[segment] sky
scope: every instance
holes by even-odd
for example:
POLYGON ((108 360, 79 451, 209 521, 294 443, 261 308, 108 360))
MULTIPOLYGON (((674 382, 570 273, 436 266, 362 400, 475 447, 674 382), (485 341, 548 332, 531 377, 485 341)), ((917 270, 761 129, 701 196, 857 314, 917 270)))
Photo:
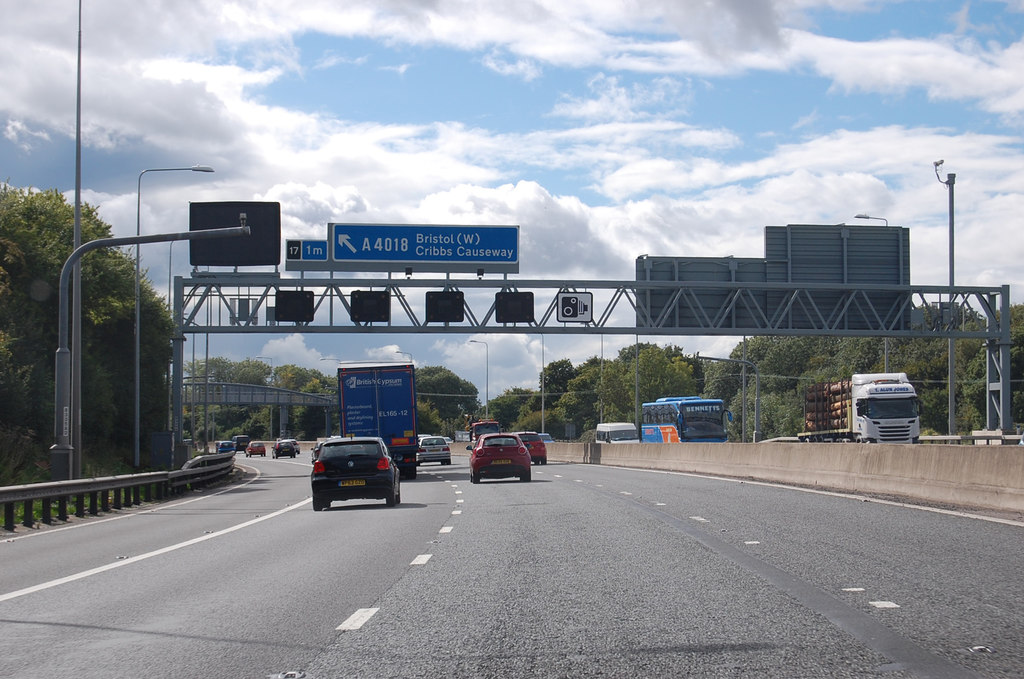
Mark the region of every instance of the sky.
MULTIPOLYGON (((948 282, 948 188, 939 182, 955 173, 956 284, 1010 287, 1013 303, 1023 302, 1024 254, 1024 0, 983 1, 781 0, 377 0, 367 1, 93 0, 82 7, 82 196, 121 237, 143 234, 187 231, 189 202, 248 200, 281 202, 283 239, 325 239, 328 223, 519 225, 521 279, 632 280, 636 256, 764 257, 764 226, 794 224, 900 225, 911 229, 911 283, 942 286, 948 282), (143 169, 210 165, 216 172, 148 172, 137 191, 143 169)), ((13 186, 57 190, 74 200, 78 3, 72 0, 0 1, 0 180, 13 186)), ((417 365, 445 365, 492 397, 513 386, 536 387, 542 361, 612 356, 633 337, 509 335, 341 335, 284 333, 211 336, 209 354, 236 360, 261 356, 331 372, 331 360, 413 359, 417 365)), ((158 293, 166 294, 168 275, 189 275, 185 246, 154 244, 142 247, 143 267, 158 293)), ((688 353, 727 356, 739 338, 672 337, 688 353)))

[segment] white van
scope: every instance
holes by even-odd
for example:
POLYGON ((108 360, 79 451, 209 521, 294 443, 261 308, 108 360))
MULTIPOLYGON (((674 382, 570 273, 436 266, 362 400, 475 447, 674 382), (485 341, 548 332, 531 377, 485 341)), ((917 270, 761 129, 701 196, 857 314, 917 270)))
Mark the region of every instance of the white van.
POLYGON ((596 441, 606 443, 638 443, 639 439, 635 425, 629 422, 614 422, 610 423, 601 423, 597 425, 596 434, 596 441))

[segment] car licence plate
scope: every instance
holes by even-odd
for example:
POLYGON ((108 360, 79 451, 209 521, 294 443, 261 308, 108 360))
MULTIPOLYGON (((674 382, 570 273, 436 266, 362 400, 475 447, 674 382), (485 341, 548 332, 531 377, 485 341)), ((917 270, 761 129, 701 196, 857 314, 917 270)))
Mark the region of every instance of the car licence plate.
POLYGON ((367 482, 363 479, 351 479, 349 480, 345 480, 339 481, 339 486, 364 486, 367 482))
POLYGON ((498 459, 492 461, 491 464, 511 464, 511 460, 509 459, 498 459))

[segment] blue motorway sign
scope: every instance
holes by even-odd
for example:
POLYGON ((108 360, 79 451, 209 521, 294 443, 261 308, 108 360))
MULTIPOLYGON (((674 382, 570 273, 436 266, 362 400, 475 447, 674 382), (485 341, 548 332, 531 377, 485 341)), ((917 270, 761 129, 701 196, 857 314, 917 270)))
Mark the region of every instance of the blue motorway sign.
POLYGON ((519 259, 518 242, 519 226, 355 224, 332 223, 328 225, 328 235, 333 269, 378 271, 411 269, 415 271, 518 272, 519 259))

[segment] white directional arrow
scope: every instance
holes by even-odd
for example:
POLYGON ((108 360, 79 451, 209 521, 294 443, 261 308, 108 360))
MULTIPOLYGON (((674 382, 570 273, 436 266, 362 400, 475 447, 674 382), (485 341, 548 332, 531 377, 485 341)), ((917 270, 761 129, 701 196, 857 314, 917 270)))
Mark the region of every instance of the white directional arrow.
POLYGON ((351 244, 349 240, 350 236, 347 234, 339 233, 337 237, 338 243, 337 242, 338 247, 346 247, 353 253, 357 252, 356 248, 351 244))

